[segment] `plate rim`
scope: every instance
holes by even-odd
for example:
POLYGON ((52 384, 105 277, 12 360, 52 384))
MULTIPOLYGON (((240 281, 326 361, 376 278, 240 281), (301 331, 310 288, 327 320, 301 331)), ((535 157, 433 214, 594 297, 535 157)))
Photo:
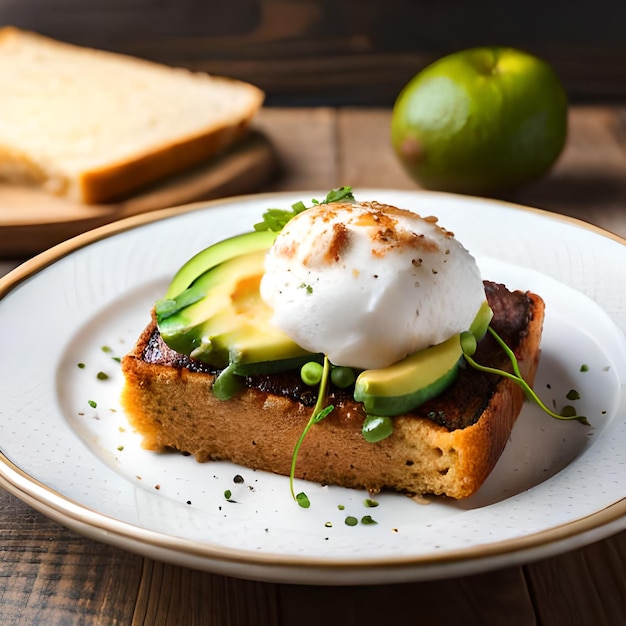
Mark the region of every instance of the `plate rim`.
MULTIPOLYGON (((369 557, 360 560, 350 557, 329 561, 327 557, 300 556, 239 550, 217 544, 178 538, 116 519, 69 498, 42 483, 14 464, 0 451, 0 486, 45 515, 83 535, 149 556, 156 550, 161 558, 172 552, 183 555, 183 560, 193 557, 206 562, 208 571, 217 571, 215 558, 228 575, 242 576, 228 572, 233 567, 253 564, 271 570, 265 575, 255 577, 260 580, 309 583, 309 575, 294 581, 292 569, 306 567, 319 574, 327 571, 349 573, 356 568, 369 570, 365 574, 353 573, 343 581, 325 580, 323 584, 368 584, 375 572, 394 570, 399 577, 411 570, 410 580, 443 577, 459 571, 476 572, 491 568, 504 559, 506 563, 527 562, 530 557, 544 558, 552 545, 552 552, 559 553, 558 546, 576 537, 581 545, 602 538, 626 528, 626 497, 582 518, 519 537, 426 555, 369 557)), ((195 211, 266 198, 279 199, 298 195, 314 197, 325 192, 293 190, 242 195, 181 205, 129 217, 84 233, 59 244, 23 263, 0 279, 0 300, 26 279, 80 249, 127 231, 195 211)), ((418 196, 440 197, 458 201, 470 200, 537 214, 546 219, 564 222, 626 245, 626 239, 612 232, 579 219, 537 208, 488 198, 417 190, 355 188, 355 192, 365 194, 397 193, 418 196)))
MULTIPOLYGON (((269 568, 275 572, 261 579, 277 582, 303 582, 281 574, 281 570, 306 567, 320 574, 331 570, 335 575, 338 570, 348 573, 356 569, 368 569, 368 575, 355 578, 361 584, 372 577, 372 573, 392 570, 401 575, 408 570, 429 568, 427 577, 414 574, 412 580, 440 578, 468 566, 473 574, 491 568, 489 564, 506 558, 508 565, 550 556, 542 550, 547 546, 555 546, 572 538, 580 538, 580 545, 586 545, 585 536, 594 532, 592 540, 599 540, 621 531, 618 522, 626 522, 626 497, 584 517, 537 532, 487 544, 478 544, 467 548, 448 550, 436 554, 426 555, 369 557, 361 559, 347 558, 333 560, 307 555, 304 562, 297 555, 257 552, 172 536, 138 526, 112 517, 64 496, 31 476, 0 453, 0 486, 43 514, 73 530, 96 540, 120 547, 136 546, 152 547, 162 554, 174 552, 183 556, 211 560, 218 559, 228 572, 233 567, 253 565, 269 568), (22 481, 34 487, 34 492, 21 488, 22 481), (536 555, 528 560, 528 553, 536 555)), ((356 584, 354 575, 348 580, 328 580, 325 584, 356 584)), ((142 550, 135 550, 147 556, 152 556, 142 550)))

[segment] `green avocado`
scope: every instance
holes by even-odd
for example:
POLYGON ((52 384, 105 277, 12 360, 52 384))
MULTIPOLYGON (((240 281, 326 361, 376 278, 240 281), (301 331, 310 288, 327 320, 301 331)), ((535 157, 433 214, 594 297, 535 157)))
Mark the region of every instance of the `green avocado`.
POLYGON ((264 251, 256 251, 231 258, 207 271, 195 280, 193 284, 174 298, 159 301, 156 305, 156 317, 159 331, 167 344, 173 349, 184 354, 189 354, 201 341, 201 331, 203 324, 229 307, 233 294, 244 286, 247 280, 257 284, 263 269, 264 251))
POLYGON ((262 308, 252 309, 260 314, 253 320, 240 320, 240 316, 231 308, 233 326, 221 329, 210 321, 201 327, 200 344, 190 352, 190 357, 221 367, 231 364, 234 374, 242 376, 249 375, 275 373, 294 368, 294 363, 309 360, 309 353, 299 346, 284 333, 269 323, 269 317, 262 308))
POLYGON ((166 299, 173 299, 189 287, 197 278, 212 268, 235 256, 258 250, 268 250, 273 243, 278 233, 267 230, 265 231, 254 231, 232 237, 218 242, 206 248, 187 261, 177 272, 171 282, 165 294, 166 299))
POLYGON ((462 355, 460 340, 458 334, 443 342, 415 353, 385 368, 362 371, 355 382, 354 399, 363 403, 365 411, 368 415, 391 416, 403 414, 415 408, 429 399, 439 394, 452 383, 457 374, 459 361, 462 355))
MULTIPOLYGON (((441 393, 453 382, 457 375, 459 362, 462 355, 460 336, 458 334, 439 344, 413 354, 400 361, 385 368, 364 371, 358 377, 355 386, 354 399, 363 403, 366 413, 373 416, 393 416, 408 412, 441 393)), ((478 342, 486 335, 493 313, 486 299, 481 305, 470 327, 470 331, 478 342)))
MULTIPOLYGON (((266 249, 262 248, 231 257, 203 273, 186 289, 173 298, 167 298, 158 302, 156 306, 157 327, 166 344, 178 352, 218 367, 232 365, 231 370, 235 374, 258 373, 264 369, 253 364, 305 357, 308 353, 294 342, 282 331, 271 324, 272 311, 260 298, 259 285, 263 274, 266 249)), ((272 368, 275 372, 288 367, 287 361, 282 369, 277 363, 272 368)), ((249 240, 246 236, 242 236, 245 245, 249 240)))

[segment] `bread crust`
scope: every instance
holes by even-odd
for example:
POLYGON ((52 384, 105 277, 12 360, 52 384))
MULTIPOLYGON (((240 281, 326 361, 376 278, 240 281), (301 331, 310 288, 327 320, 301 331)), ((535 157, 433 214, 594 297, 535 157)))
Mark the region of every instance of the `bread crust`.
MULTIPOLYGON (((524 401, 524 394, 517 384, 504 377, 498 377, 478 419, 469 427, 450 429, 418 413, 395 417, 393 435, 375 444, 364 441, 361 431, 364 414, 360 404, 350 400, 343 400, 328 417, 310 429, 300 449, 295 473, 297 477, 325 484, 334 484, 377 492, 385 488, 413 494, 435 494, 462 499, 475 493, 492 470, 503 451, 524 401)), ((227 401, 216 400, 211 391, 214 375, 189 369, 147 362, 143 356, 155 329, 153 320, 140 336, 134 348, 121 362, 126 380, 122 398, 123 405, 134 428, 143 435, 143 444, 146 449, 161 451, 171 448, 193 454, 199 462, 224 459, 246 467, 288 475, 294 446, 311 414, 311 407, 291 399, 252 388, 227 401)), ((539 360, 544 304, 539 296, 529 293, 530 316, 515 351, 524 378, 532 385, 539 360)))
POLYGON ((262 99, 260 95, 258 106, 251 106, 246 116, 231 125, 212 128, 201 134, 189 137, 182 137, 179 141, 162 146, 157 150, 136 155, 131 159, 118 162, 108 166, 83 172, 78 179, 75 194, 80 201, 86 204, 97 204, 109 202, 122 198, 146 185, 187 169, 217 155, 225 149, 232 146, 246 135, 248 127, 262 99))

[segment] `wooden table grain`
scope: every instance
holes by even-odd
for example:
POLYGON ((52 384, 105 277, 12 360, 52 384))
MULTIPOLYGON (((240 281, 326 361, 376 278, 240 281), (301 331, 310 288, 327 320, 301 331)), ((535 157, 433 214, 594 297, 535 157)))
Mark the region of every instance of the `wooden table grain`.
MULTIPOLYGON (((626 532, 551 558, 480 574, 447 580, 364 587, 301 586, 240 580, 157 562, 77 535, 41 515, 10 494, 0 491, 0 624, 12 624, 160 624, 246 625, 339 624, 343 626, 393 624, 538 625, 544 626, 579 625, 614 626, 626 623, 626 532)), ((322 190, 345 184, 363 188, 416 189, 415 183, 402 171, 389 146, 390 110, 365 108, 265 108, 257 118, 257 128, 272 140, 281 164, 280 172, 259 191, 322 190)), ((626 237, 626 107, 571 107, 569 139, 562 157, 547 177, 506 199, 582 219, 626 237)), ((9 270, 18 260, 0 262, 0 274, 9 270)))

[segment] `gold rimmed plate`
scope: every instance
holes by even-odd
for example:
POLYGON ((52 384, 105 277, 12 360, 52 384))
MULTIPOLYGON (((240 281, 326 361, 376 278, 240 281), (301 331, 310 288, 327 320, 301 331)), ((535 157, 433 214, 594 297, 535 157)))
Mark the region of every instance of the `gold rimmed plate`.
POLYGON ((219 462, 200 464, 180 454, 156 454, 142 449, 140 438, 130 427, 118 400, 123 382, 118 360, 129 349, 149 319, 149 310, 179 266, 194 253, 216 241, 250 229, 267 207, 288 207, 296 201, 324 197, 325 191, 245 196, 140 215, 81 235, 44 253, 0 279, 0 328, 7 329, 0 354, 0 484, 46 515, 83 534, 158 559, 238 577, 313 584, 363 584, 428 579, 466 574, 549 556, 607 536, 626 527, 626 406, 623 390, 626 373, 626 248, 623 240, 581 222, 537 210, 493 201, 436 193, 356 189, 356 198, 376 200, 437 217, 476 256, 484 278, 540 293, 546 302, 546 320, 536 389, 545 401, 561 407, 572 388, 581 397, 574 401, 593 427, 552 419, 527 402, 500 461, 479 493, 460 503, 435 497, 420 503, 398 494, 379 494, 377 508, 367 507, 365 492, 312 484, 303 485, 313 505, 302 510, 290 498, 287 478, 219 462), (346 516, 360 518, 368 514, 376 524, 345 525, 346 516))

